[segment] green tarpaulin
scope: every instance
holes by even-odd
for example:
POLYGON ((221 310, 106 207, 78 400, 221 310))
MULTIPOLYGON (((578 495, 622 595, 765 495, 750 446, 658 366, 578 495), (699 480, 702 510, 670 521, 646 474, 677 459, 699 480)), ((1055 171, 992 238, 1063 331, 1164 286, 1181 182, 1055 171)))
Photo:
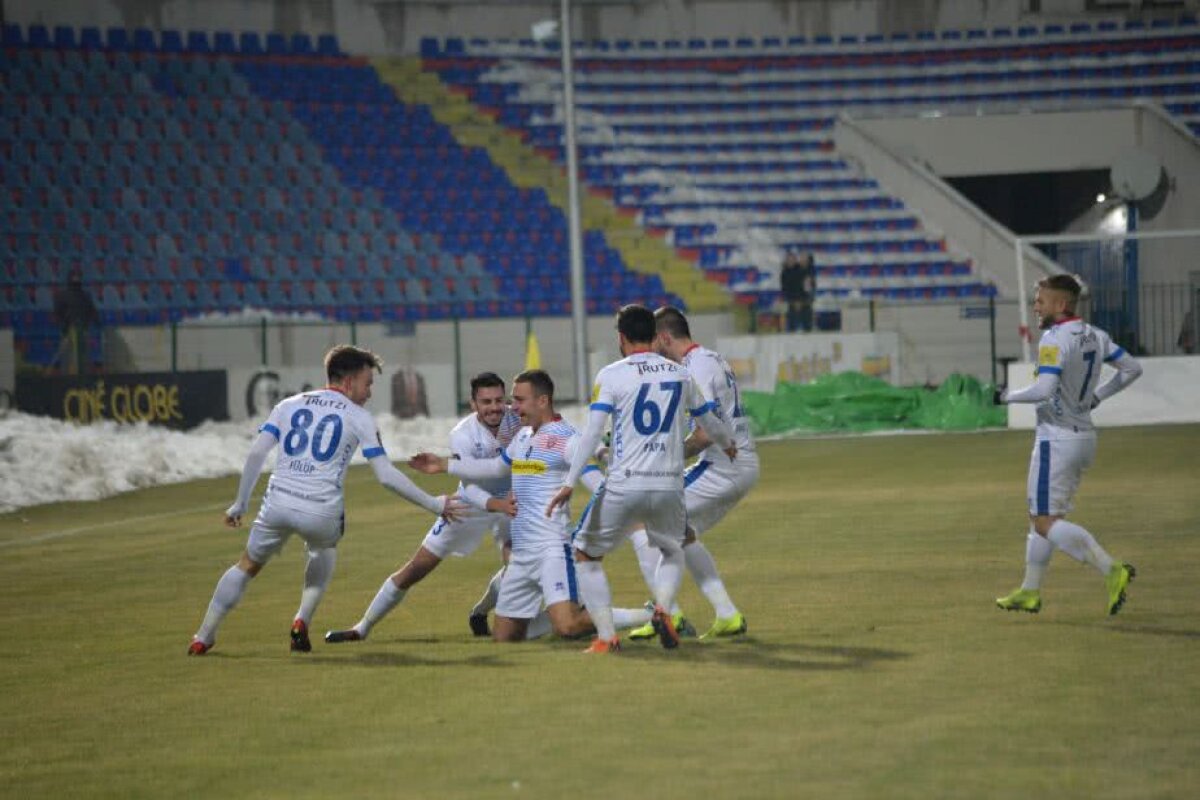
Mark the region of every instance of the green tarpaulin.
POLYGON ((853 372, 825 375, 807 384, 780 383, 774 393, 744 391, 741 398, 744 411, 751 418, 755 435, 768 435, 799 431, 818 432, 861 432, 896 429, 970 430, 987 427, 1003 427, 1006 423, 1006 409, 992 405, 992 387, 968 376, 953 374, 936 389, 895 387, 880 379, 853 372))

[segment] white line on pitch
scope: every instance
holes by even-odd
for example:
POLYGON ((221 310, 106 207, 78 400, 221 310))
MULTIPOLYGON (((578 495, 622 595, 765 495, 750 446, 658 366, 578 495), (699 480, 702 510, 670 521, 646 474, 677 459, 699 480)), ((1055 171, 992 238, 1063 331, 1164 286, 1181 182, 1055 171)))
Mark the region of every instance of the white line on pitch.
POLYGON ((0 549, 34 544, 72 537, 90 531, 120 526, 132 523, 161 519, 221 509, 224 505, 209 505, 154 514, 131 517, 42 534, 28 538, 0 541, 0 549))

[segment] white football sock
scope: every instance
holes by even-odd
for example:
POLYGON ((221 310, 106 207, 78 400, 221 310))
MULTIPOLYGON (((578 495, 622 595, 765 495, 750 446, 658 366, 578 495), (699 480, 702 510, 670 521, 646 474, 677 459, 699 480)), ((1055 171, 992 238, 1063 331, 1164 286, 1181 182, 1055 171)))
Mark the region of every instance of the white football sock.
POLYGON ((1113 565, 1113 560, 1086 529, 1065 520, 1058 520, 1051 526, 1047 538, 1057 547, 1081 562, 1092 566, 1106 577, 1113 565))
POLYGON ((1026 561, 1026 570, 1024 580, 1021 587, 1022 590, 1040 590, 1041 583, 1045 572, 1050 562, 1054 546, 1049 540, 1035 532, 1030 532, 1027 536, 1026 561))
POLYGON ((613 622, 615 630, 622 630, 635 627, 639 627, 650 622, 652 615, 652 611, 646 608, 636 609, 612 608, 612 615, 613 622))
POLYGON ((295 618, 308 625, 331 579, 337 559, 337 550, 333 546, 315 551, 308 551, 301 602, 295 618))
POLYGON ((544 608, 529 622, 526 632, 526 640, 531 640, 540 638, 549 634, 552 630, 552 623, 547 612, 544 608))
POLYGON ((498 596, 500 584, 505 568, 501 567, 491 578, 483 594, 470 611, 470 616, 485 616, 495 607, 498 596))
POLYGON ((225 616, 237 605, 253 576, 234 565, 227 570, 218 581, 204 619, 194 638, 211 645, 215 640, 216 631, 225 616))
POLYGON ((630 541, 634 547, 640 571, 649 590, 653 593, 655 582, 655 575, 661 556, 661 552, 650 544, 647 532, 643 527, 630 534, 630 541))
POLYGON ((582 561, 576 563, 576 574, 580 597, 587 609, 597 630, 598 637, 607 641, 615 637, 616 633, 613 620, 613 611, 611 605, 611 590, 601 563, 596 561, 582 561))
POLYGON ((670 552, 663 552, 656 574, 655 589, 655 601, 657 605, 668 610, 671 614, 679 613, 675 600, 681 584, 685 565, 685 559, 682 549, 677 548, 670 552))
POLYGON ((396 606, 402 601, 406 594, 406 590, 399 589, 389 576, 384 582, 362 618, 354 627, 361 637, 365 639, 369 634, 372 628, 396 606))
POLYGON ((715 562, 707 548, 698 540, 683 548, 686 565, 696 583, 712 605, 717 619, 725 619, 733 616, 739 612, 728 594, 718 572, 715 562))

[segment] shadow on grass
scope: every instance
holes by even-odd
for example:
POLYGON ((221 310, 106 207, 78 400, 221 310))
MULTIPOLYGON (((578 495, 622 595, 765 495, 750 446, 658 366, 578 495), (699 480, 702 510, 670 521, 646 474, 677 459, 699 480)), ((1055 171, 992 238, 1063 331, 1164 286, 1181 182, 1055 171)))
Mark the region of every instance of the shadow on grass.
POLYGON ((1110 631, 1114 633, 1190 639, 1200 640, 1200 630, 1176 629, 1150 625, 1128 624, 1117 622, 1091 622, 1057 621, 1050 624, 1070 627, 1085 628, 1110 631))
POLYGON ((460 657, 439 657, 429 653, 428 657, 422 654, 430 651, 410 651, 402 652, 392 651, 366 651, 353 654, 348 657, 313 655, 293 659, 294 663, 300 663, 325 666, 336 665, 360 667, 460 667, 483 668, 512 667, 517 665, 502 658, 503 653, 498 652, 460 657))
MULTIPOLYGON (((636 644, 627 641, 617 659, 641 661, 675 660, 698 665, 704 664, 742 668, 788 671, 842 671, 863 669, 878 663, 908 659, 911 653, 869 647, 772 643, 745 636, 737 640, 709 644, 686 640, 676 651, 663 651, 656 641, 636 644)), ((483 642, 488 652, 456 656, 422 647, 411 650, 367 650, 339 647, 335 656, 330 649, 307 654, 283 654, 282 659, 298 664, 326 666, 403 668, 408 667, 430 667, 507 668, 528 665, 527 656, 537 657, 539 653, 581 651, 587 640, 568 641, 559 640, 540 644, 503 645, 483 642)), ((205 657, 213 659, 262 659, 262 655, 242 654, 215 651, 205 657)), ((443 643, 434 638, 404 639, 393 644, 422 645, 443 643)))
POLYGON ((684 641, 675 652, 666 652, 653 641, 642 645, 625 644, 619 657, 642 660, 667 658, 684 660, 692 663, 787 671, 839 671, 863 669, 879 662, 895 661, 909 658, 911 654, 900 651, 867 647, 771 643, 758 640, 753 637, 746 637, 734 642, 729 641, 709 644, 684 641))

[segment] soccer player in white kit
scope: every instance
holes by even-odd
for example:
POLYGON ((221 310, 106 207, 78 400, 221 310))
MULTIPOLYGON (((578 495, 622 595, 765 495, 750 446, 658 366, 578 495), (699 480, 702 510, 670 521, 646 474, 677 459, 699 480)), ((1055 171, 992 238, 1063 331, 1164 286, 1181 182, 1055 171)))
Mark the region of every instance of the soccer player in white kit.
POLYGON ((237 498, 225 513, 225 525, 238 528, 268 454, 277 443, 282 447, 241 558, 219 580, 204 619, 188 648, 188 655, 203 655, 213 647, 219 623, 235 607, 250 582, 295 532, 305 541, 307 557, 301 602, 291 629, 291 650, 305 652, 312 650, 307 628, 334 571, 338 543, 344 532, 344 479, 350 460, 360 445, 380 484, 434 514, 454 521, 465 510, 455 497, 434 497, 424 492, 388 461, 374 420, 362 406, 369 400, 375 372, 381 370, 381 361, 373 352, 342 344, 329 350, 324 360, 329 384, 325 388, 289 397, 275 407, 253 443, 242 474, 237 498))
POLYGON ((1130 385, 1142 372, 1140 365, 1101 330, 1084 322, 1075 314, 1082 284, 1073 276, 1062 274, 1040 280, 1033 307, 1043 333, 1038 347, 1037 382, 1023 390, 997 392, 998 403, 1037 403, 1037 426, 1028 479, 1028 508, 1032 526, 1027 537, 1025 580, 1019 589, 995 601, 1001 609, 1036 613, 1041 609, 1040 584, 1055 548, 1094 568, 1105 578, 1108 596, 1107 611, 1116 615, 1125 601, 1126 589, 1136 572, 1131 565, 1115 561, 1085 528, 1065 520, 1083 472, 1093 463, 1097 439, 1090 412, 1100 403, 1130 385), (1103 363, 1116 367, 1116 373, 1104 383, 1100 383, 1103 363))
MULTIPOLYGON (((422 452, 409 461, 410 466, 428 474, 447 472, 468 481, 497 480, 510 474, 517 510, 510 526, 511 556, 501 579, 493 634, 496 641, 525 641, 531 621, 538 617, 543 605, 554 633, 564 637, 578 636, 594 629, 589 615, 579 607, 575 567, 570 548, 569 510, 563 506, 550 516, 542 513, 553 494, 559 489, 581 442, 577 431, 553 410, 553 383, 549 375, 541 370, 526 370, 513 379, 512 404, 524 425, 498 458, 480 459, 463 456, 448 459, 422 452)), ((598 466, 582 470, 582 480, 593 493, 602 483, 598 466)), ((485 508, 499 508, 500 498, 488 498, 485 508)))
MULTIPOLYGON (((511 480, 506 476, 497 479, 460 484, 455 494, 464 499, 477 494, 477 499, 463 517, 453 522, 437 519, 408 563, 385 580, 361 619, 351 629, 327 631, 325 641, 330 644, 365 640, 374 626, 403 600, 409 590, 433 571, 449 555, 467 556, 475 550, 486 533, 491 532, 506 552, 509 535, 508 515, 504 513, 490 513, 479 508, 490 498, 507 499, 511 480)), ((494 459, 509 443, 520 426, 518 415, 507 407, 504 381, 495 373, 485 372, 474 377, 470 385, 472 414, 462 419, 450 433, 449 442, 452 455, 476 459, 494 459)))
POLYGON ((618 344, 624 358, 602 369, 596 377, 587 428, 561 488, 547 508, 548 515, 570 499, 575 481, 597 446, 611 416, 612 437, 605 485, 582 520, 574 538, 581 596, 597 628, 597 637, 587 652, 604 653, 620 650, 612 615, 611 591, 600 561, 626 538, 632 523, 644 524, 650 541, 663 552, 655 577, 655 604, 651 622, 665 648, 677 647, 679 637, 669 613, 681 581, 684 558, 682 550, 687 524, 683 496, 684 439, 688 427, 684 415, 690 412, 731 461, 738 454, 729 425, 711 413, 712 407, 683 366, 652 351, 657 329, 653 313, 642 305, 627 305, 617 315, 618 344))
MULTIPOLYGON (((755 485, 759 476, 759 462, 749 424, 742 410, 736 378, 731 367, 721 355, 693 341, 686 316, 675 307, 666 306, 655 310, 657 336, 655 347, 660 354, 685 366, 705 396, 714 403, 713 413, 731 423, 738 455, 731 463, 709 439, 701 428, 695 428, 685 443, 685 456, 700 454, 700 459, 685 472, 684 493, 688 530, 683 550, 688 571, 713 607, 717 619, 701 639, 741 635, 748 629, 745 618, 730 598, 711 554, 698 538, 717 524, 755 485)), ((639 565, 648 586, 654 589, 654 577, 661 555, 650 543, 644 529, 640 528, 629 536, 637 554, 639 565)), ((686 629, 688 625, 677 603, 669 610, 676 630, 686 629)), ((630 632, 630 639, 648 639, 656 635, 651 624, 630 632)))

